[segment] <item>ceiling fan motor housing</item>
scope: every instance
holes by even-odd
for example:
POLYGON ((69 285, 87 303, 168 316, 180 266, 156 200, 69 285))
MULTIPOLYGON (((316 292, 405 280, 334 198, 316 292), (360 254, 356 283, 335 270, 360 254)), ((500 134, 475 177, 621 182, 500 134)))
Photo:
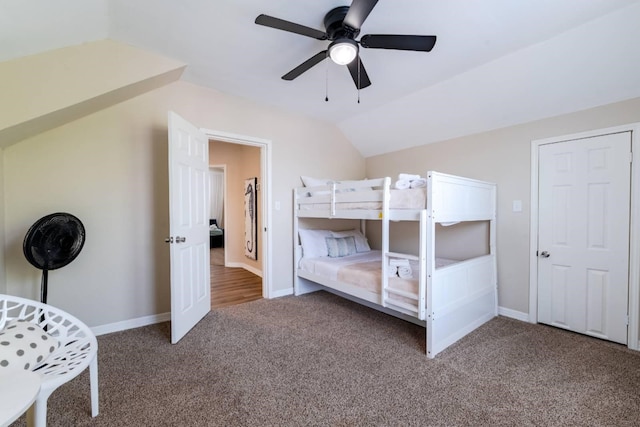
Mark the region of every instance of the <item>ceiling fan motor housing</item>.
POLYGON ((347 38, 354 39, 359 34, 360 30, 351 28, 342 24, 346 15, 350 8, 349 6, 341 6, 333 9, 326 14, 324 19, 324 23, 327 35, 329 40, 334 40, 342 38, 347 38))

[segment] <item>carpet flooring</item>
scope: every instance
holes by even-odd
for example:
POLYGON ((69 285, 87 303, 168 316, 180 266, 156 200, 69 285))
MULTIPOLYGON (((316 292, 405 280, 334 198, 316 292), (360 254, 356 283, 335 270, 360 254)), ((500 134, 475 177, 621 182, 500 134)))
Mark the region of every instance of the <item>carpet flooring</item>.
MULTIPOLYGON (((541 325, 534 325, 501 317, 495 318, 431 360, 425 357, 425 329, 323 292, 308 295, 258 301, 213 310, 176 345, 170 345, 168 322, 99 337, 100 415, 93 420, 90 416, 88 371, 57 390, 49 399, 48 426, 493 426, 640 426, 640 354, 625 347, 541 325)), ((14 424, 24 426, 24 416, 14 424)))

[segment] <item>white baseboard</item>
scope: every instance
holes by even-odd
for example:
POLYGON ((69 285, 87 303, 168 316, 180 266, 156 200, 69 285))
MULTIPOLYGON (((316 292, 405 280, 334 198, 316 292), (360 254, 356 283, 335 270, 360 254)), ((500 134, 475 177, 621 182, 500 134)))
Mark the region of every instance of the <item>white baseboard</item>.
POLYGON ((498 307, 498 314, 507 317, 526 322, 529 322, 529 314, 527 313, 522 312, 502 307, 498 307))
POLYGON ((289 287, 291 288, 287 288, 275 291, 272 292, 269 298, 271 299, 273 298, 277 298, 286 296, 294 294, 293 287, 289 287))
POLYGON ((243 263, 231 262, 230 262, 225 265, 225 267, 236 268, 242 268, 260 277, 263 277, 263 274, 261 270, 257 269, 254 267, 247 265, 243 263))
POLYGON ((135 328, 168 321, 172 318, 170 312, 154 315, 146 316, 134 319, 127 320, 104 325, 93 327, 91 329, 93 333, 97 336, 106 334, 135 328))

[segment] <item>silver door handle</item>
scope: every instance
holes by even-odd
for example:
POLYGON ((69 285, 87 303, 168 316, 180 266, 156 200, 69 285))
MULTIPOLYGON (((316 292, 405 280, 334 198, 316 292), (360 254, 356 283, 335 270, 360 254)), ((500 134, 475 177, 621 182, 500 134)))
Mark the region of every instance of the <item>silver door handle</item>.
POLYGON ((176 240, 175 238, 176 243, 184 243, 186 241, 186 237, 184 237, 176 236, 176 240))
POLYGON ((550 253, 547 251, 542 251, 539 256, 545 258, 546 258, 550 257, 550 253))
POLYGON ((173 237, 168 237, 163 240, 167 243, 173 243, 173 237))

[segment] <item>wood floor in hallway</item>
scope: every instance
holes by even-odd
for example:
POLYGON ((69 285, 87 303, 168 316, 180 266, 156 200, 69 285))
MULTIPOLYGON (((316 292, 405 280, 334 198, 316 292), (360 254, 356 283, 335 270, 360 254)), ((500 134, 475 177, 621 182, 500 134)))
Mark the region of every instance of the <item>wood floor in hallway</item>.
POLYGON ((230 268, 224 266, 224 248, 211 248, 210 253, 211 283, 211 309, 232 305, 244 303, 262 298, 262 278, 242 268, 230 268))

